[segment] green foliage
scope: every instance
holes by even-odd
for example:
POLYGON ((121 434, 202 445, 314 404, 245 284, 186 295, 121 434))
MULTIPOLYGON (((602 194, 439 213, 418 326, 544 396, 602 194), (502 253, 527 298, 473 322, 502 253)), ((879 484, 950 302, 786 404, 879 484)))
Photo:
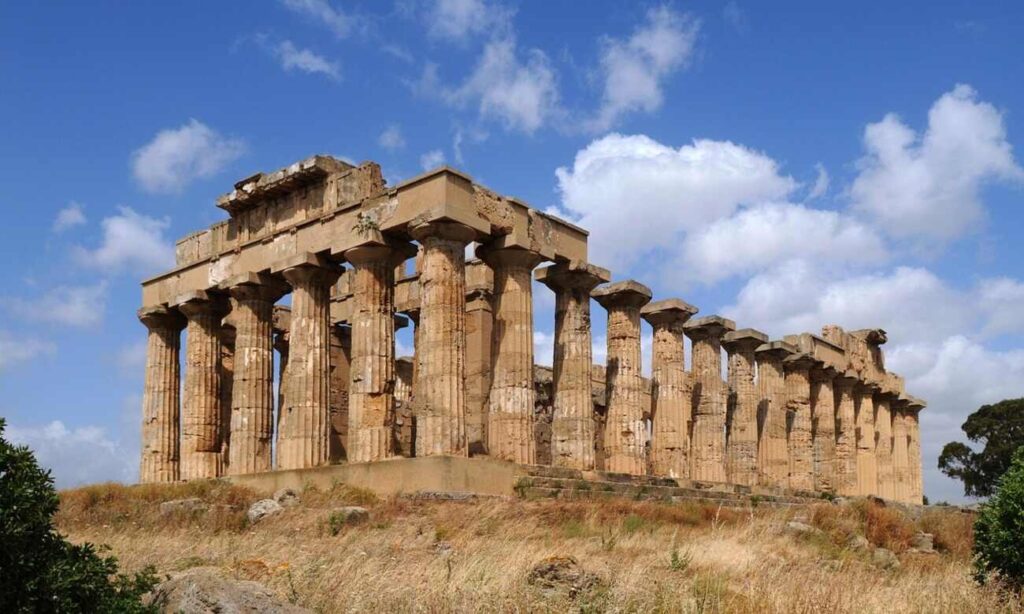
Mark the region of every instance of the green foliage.
POLYGON ((945 445, 939 457, 938 466, 946 475, 963 481, 966 496, 987 497, 992 495, 997 480, 1009 468, 1014 451, 1024 443, 1024 398, 1004 400, 995 404, 982 406, 968 417, 962 428, 970 441, 983 446, 981 452, 976 452, 963 442, 950 442, 945 445))
POLYGON ((140 598, 157 583, 152 568, 132 576, 117 574, 116 558, 100 556, 92 544, 72 545, 53 529, 52 516, 58 509, 59 501, 49 472, 41 469, 27 447, 13 445, 2 438, 5 421, 0 417, 0 612, 150 612, 156 610, 141 603, 140 598))
POLYGON ((688 569, 692 561, 692 553, 688 550, 681 552, 675 547, 672 548, 670 560, 670 567, 672 570, 682 572, 688 569))
POLYGON ((983 506, 974 527, 975 537, 974 547, 976 575, 981 582, 994 573, 1016 590, 1024 589, 1024 445, 1017 450, 1007 472, 999 479, 995 494, 983 506))

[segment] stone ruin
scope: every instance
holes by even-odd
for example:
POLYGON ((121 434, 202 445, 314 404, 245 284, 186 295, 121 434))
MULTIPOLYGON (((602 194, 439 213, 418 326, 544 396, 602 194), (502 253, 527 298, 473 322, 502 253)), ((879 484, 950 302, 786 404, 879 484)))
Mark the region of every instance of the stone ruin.
POLYGON ((885 370, 882 329, 847 331, 836 325, 775 340, 717 315, 694 318, 699 309, 675 297, 652 302, 651 289, 633 280, 610 282, 610 272, 587 261, 587 231, 474 183, 469 176, 445 166, 389 188, 375 163, 352 164, 317 155, 275 172, 247 177, 216 202, 231 217, 177 242, 175 269, 144 281, 139 318, 149 330, 143 410, 141 482, 168 482, 432 455, 485 456, 516 463, 842 495, 871 495, 915 505, 923 501, 918 413, 925 403, 906 393, 903 378, 885 370), (534 365, 532 287, 534 278, 556 294, 554 363, 551 368, 534 365), (591 298, 607 311, 607 365, 592 364, 591 298), (653 328, 652 377, 641 376, 641 319, 653 328), (414 326, 414 357, 395 356, 395 330, 414 326), (687 370, 683 336, 692 340, 691 366, 687 370), (182 329, 188 336, 183 364, 180 357, 182 329), (291 292, 291 308, 274 304, 291 292), (465 258, 471 244, 477 258, 465 258))

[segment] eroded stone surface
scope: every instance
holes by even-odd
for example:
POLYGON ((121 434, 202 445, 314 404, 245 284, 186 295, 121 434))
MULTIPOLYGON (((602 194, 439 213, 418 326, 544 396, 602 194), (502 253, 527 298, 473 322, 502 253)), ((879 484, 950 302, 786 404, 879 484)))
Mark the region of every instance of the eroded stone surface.
POLYGON ((752 328, 728 332, 723 338, 723 344, 728 354, 728 381, 730 389, 730 400, 727 416, 726 468, 729 482, 751 486, 758 483, 758 408, 759 400, 755 377, 756 367, 755 350, 769 340, 767 335, 752 328))

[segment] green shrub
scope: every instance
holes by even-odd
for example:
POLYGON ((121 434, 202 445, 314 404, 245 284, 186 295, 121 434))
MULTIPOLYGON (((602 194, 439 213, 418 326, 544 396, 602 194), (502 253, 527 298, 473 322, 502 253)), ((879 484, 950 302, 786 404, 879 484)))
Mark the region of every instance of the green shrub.
POLYGON ((72 545, 53 529, 52 517, 59 507, 59 501, 49 472, 40 468, 28 447, 12 445, 2 437, 5 421, 0 417, 0 612, 155 612, 155 608, 144 606, 139 599, 157 583, 152 569, 130 576, 117 573, 116 558, 99 556, 93 544, 72 545))
POLYGON ((1024 589, 1024 447, 1020 447, 1015 453, 1010 467, 998 482, 995 493, 983 506, 974 528, 974 547, 976 576, 980 582, 995 574, 1017 591, 1024 589))

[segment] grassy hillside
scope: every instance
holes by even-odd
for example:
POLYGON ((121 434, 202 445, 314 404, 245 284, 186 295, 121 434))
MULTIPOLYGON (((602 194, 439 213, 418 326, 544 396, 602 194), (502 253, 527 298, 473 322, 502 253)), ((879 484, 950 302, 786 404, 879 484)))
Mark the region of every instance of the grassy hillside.
POLYGON ((97 485, 63 492, 57 527, 73 540, 108 544, 128 571, 153 563, 162 574, 197 566, 217 566, 240 578, 261 581, 290 601, 323 612, 370 611, 476 612, 480 611, 777 612, 1024 612, 1024 605, 1005 596, 997 586, 978 587, 970 578, 971 517, 956 510, 931 510, 915 521, 894 510, 862 502, 841 506, 825 503, 797 510, 756 509, 746 514, 697 504, 672 505, 629 501, 582 502, 503 500, 438 501, 403 499, 379 500, 370 493, 339 486, 329 491, 305 490, 298 505, 249 527, 244 512, 258 494, 227 484, 198 483, 168 486, 97 485), (537 563, 551 556, 572 556, 598 580, 576 595, 531 584, 527 578, 537 563), (870 551, 853 551, 845 545, 857 534, 900 555, 900 568, 886 571, 872 563, 870 551), (207 511, 160 514, 159 502, 196 496, 212 506, 207 511), (332 518, 332 508, 358 504, 370 509, 370 520, 353 526, 332 518), (939 555, 909 553, 911 536, 920 529, 933 533, 939 555), (822 532, 795 536, 781 530, 796 515, 822 532))

